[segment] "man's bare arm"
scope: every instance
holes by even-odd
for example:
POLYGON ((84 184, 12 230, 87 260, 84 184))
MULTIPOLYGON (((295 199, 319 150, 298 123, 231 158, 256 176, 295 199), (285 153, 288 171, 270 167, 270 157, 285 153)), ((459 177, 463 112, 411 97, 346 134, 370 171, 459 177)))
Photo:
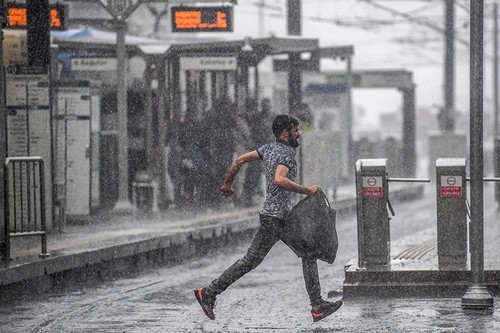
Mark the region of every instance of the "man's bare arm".
POLYGON ((220 189, 221 195, 225 196, 229 196, 234 193, 234 189, 232 189, 232 184, 234 180, 242 166, 248 162, 260 159, 260 157, 257 151, 251 151, 251 152, 238 156, 233 162, 225 179, 224 183, 220 189))
POLYGON ((319 187, 315 185, 311 186, 305 186, 297 183, 287 178, 287 176, 289 169, 284 165, 279 164, 277 167, 274 179, 274 184, 289 191, 303 194, 310 195, 314 194, 319 188, 319 187))

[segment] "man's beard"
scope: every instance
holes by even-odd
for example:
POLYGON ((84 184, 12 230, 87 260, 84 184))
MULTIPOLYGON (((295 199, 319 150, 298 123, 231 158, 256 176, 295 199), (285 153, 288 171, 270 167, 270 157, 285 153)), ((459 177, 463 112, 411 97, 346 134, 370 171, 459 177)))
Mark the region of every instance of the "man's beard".
POLYGON ((288 142, 291 147, 296 148, 300 145, 299 144, 298 139, 291 136, 291 133, 289 133, 289 135, 288 142))

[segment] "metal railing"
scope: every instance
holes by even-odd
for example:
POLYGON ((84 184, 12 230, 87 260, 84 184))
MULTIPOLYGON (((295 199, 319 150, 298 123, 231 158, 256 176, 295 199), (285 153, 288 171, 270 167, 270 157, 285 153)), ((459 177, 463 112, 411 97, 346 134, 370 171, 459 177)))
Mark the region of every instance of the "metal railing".
MULTIPOLYGON (((421 183, 425 182, 430 183, 430 179, 428 178, 389 178, 388 176, 387 181, 390 182, 404 182, 417 183, 421 183)), ((387 203, 388 207, 393 217, 394 215, 395 217, 395 212, 389 199, 388 198, 387 203)))
POLYGON ((11 261, 11 238, 18 237, 41 236, 41 257, 45 257, 49 255, 47 251, 46 226, 45 187, 45 176, 44 163, 42 157, 33 157, 11 157, 6 159, 5 166, 4 188, 5 190, 4 199, 5 205, 4 218, 5 224, 4 228, 5 234, 5 247, 3 257, 5 262, 11 261))

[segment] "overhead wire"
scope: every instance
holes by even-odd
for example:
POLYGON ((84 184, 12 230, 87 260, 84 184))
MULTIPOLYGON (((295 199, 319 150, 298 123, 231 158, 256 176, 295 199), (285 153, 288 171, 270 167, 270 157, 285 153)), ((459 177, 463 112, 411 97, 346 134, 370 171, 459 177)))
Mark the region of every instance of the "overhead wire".
MULTIPOLYGON (((405 12, 394 9, 390 7, 371 0, 341 1, 335 1, 335 5, 350 3, 347 7, 342 10, 335 10, 332 17, 327 17, 323 16, 323 3, 332 3, 332 0, 304 0, 303 4, 309 6, 316 5, 316 15, 303 15, 303 20, 321 23, 326 23, 349 28, 358 28, 364 30, 375 30, 389 26, 400 25, 407 23, 426 27, 433 31, 437 32, 441 35, 445 34, 444 24, 435 23, 434 17, 439 22, 443 21, 443 15, 427 14, 425 17, 417 15, 443 5, 443 0, 408 0, 408 2, 425 2, 422 6, 405 12), (360 12, 360 2, 399 18, 395 19, 374 18, 359 16, 352 16, 352 13, 360 12)), ((264 1, 266 11, 264 15, 267 17, 286 19, 286 14, 284 8, 286 8, 286 0, 277 0, 270 3, 270 0, 264 1)), ((468 17, 456 16, 456 33, 455 38, 458 43, 468 48, 470 45, 468 38, 460 36, 461 33, 469 31, 469 23, 470 19, 468 17)), ((434 43, 440 39, 435 37, 408 36, 406 37, 389 37, 390 40, 400 43, 412 44, 412 40, 420 45, 426 42, 434 43)), ((458 0, 454 3, 462 10, 469 14, 470 0, 458 0)), ((256 0, 252 2, 240 2, 239 7, 243 6, 250 9, 250 6, 255 7, 260 4, 256 0)), ((486 6, 492 5, 489 1, 486 6)), ((484 16, 489 19, 489 14, 484 16)), ((397 2, 395 1, 384 1, 387 2, 397 2)), ((399 4, 402 0, 397 1, 399 4)))

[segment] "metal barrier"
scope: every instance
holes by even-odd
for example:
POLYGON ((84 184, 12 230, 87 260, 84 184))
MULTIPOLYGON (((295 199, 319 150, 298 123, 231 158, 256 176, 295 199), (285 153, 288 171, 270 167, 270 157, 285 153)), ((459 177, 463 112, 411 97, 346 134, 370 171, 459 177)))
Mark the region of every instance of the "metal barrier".
POLYGON ((46 229, 45 190, 45 176, 44 163, 42 157, 11 157, 6 159, 4 183, 5 195, 4 194, 5 210, 4 214, 5 220, 5 247, 3 257, 5 262, 11 261, 11 238, 16 237, 41 236, 41 257, 45 257, 49 255, 47 251, 46 229))

